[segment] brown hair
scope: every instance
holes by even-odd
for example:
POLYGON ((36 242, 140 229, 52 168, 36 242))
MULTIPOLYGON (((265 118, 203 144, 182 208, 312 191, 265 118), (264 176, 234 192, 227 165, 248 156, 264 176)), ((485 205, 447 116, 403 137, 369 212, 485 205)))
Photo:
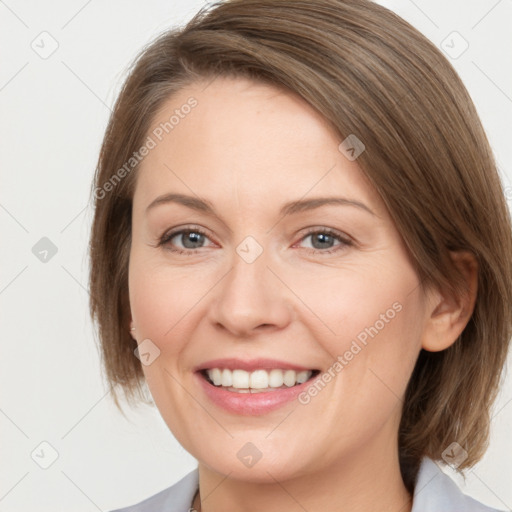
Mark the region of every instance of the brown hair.
MULTIPOLYGON (((129 400, 144 398, 142 367, 134 352, 136 343, 129 334, 128 268, 131 237, 131 209, 137 168, 115 175, 143 143, 156 113, 172 94, 188 84, 220 75, 246 77, 294 91, 320 112, 342 139, 354 133, 367 147, 357 162, 382 198, 407 247, 422 285, 433 285, 461 293, 465 284, 448 251, 468 250, 478 262, 478 292, 474 312, 457 342, 441 352, 421 351, 406 391, 399 434, 399 451, 402 477, 411 491, 422 455, 440 461, 443 450, 456 440, 469 454, 459 469, 472 466, 482 457, 488 442, 491 406, 498 389, 512 331, 512 240, 510 216, 491 149, 470 96, 449 62, 428 39, 393 12, 367 0, 231 0, 201 10, 184 28, 167 31, 144 49, 136 60, 118 98, 106 131, 93 184, 95 210, 90 241, 90 312, 98 324, 104 369, 110 385, 120 385, 129 400)), ((114 388, 113 401, 119 406, 114 388)))

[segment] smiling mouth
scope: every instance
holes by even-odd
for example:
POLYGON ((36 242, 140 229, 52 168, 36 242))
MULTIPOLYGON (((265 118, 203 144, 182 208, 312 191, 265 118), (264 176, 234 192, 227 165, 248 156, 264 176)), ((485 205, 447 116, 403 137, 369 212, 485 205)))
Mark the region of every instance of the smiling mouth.
POLYGON ((218 388, 237 393, 256 393, 277 391, 301 385, 317 376, 321 370, 309 370, 297 371, 289 369, 260 369, 250 372, 240 369, 212 368, 199 371, 203 378, 212 385, 218 388))

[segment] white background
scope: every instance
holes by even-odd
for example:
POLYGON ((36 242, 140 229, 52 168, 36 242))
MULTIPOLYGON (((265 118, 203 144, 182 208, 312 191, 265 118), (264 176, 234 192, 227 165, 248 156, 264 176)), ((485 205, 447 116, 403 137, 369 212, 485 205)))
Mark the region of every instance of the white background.
MULTIPOLYGON (((1 352, 0 363, 0 511, 104 511, 135 503, 174 483, 197 464, 174 440, 155 407, 142 406, 123 417, 112 404, 100 375, 99 358, 88 310, 88 266, 87 247, 92 210, 88 200, 94 168, 107 119, 127 67, 141 47, 166 28, 185 23, 204 3, 197 0, 147 0, 143 2, 81 0, 44 2, 0 0, 0 44, 3 52, 0 73, 1 186, 0 191, 1 258, 0 271, 1 352), (56 51, 44 60, 30 46, 45 30, 59 43, 56 51), (59 251, 45 264, 33 255, 32 248, 43 237, 48 237, 59 251), (42 462, 52 451, 39 444, 49 442, 59 455, 49 469, 42 469, 30 456, 35 449, 42 462)), ((498 161, 511 206, 512 200, 512 29, 512 2, 508 0, 381 0, 410 22, 439 46, 455 30, 470 44, 468 50, 452 62, 474 99, 498 161)), ((467 475, 465 492, 501 510, 512 508, 512 378, 507 377, 495 409, 490 447, 484 459, 467 475)))

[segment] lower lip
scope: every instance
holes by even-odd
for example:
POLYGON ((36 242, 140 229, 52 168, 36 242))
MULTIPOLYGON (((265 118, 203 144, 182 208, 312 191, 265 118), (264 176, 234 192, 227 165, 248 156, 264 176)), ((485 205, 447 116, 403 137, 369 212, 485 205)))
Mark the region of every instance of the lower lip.
POLYGON ((216 386, 207 381, 205 377, 198 371, 195 375, 198 379, 207 396, 213 403, 230 412, 242 415, 259 415, 267 413, 277 409, 292 401, 310 385, 315 379, 314 377, 302 384, 294 386, 289 388, 266 392, 250 393, 240 393, 229 391, 221 387, 216 386))

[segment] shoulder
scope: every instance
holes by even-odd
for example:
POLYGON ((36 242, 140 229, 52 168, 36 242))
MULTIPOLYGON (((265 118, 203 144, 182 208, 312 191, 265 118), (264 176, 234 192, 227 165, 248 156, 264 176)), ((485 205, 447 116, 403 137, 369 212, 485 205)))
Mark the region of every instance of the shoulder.
POLYGON ((463 510, 466 512, 503 512, 499 510, 489 507, 470 497, 464 494, 453 480, 446 474, 441 469, 432 459, 425 457, 422 461, 416 482, 413 498, 413 506, 411 512, 438 512, 441 510, 444 512, 459 512, 463 510))
POLYGON ((195 468, 180 480, 171 486, 144 500, 136 504, 123 508, 110 511, 113 512, 159 512, 163 510, 167 512, 179 512, 188 511, 191 506, 192 501, 198 486, 198 468, 195 468))

